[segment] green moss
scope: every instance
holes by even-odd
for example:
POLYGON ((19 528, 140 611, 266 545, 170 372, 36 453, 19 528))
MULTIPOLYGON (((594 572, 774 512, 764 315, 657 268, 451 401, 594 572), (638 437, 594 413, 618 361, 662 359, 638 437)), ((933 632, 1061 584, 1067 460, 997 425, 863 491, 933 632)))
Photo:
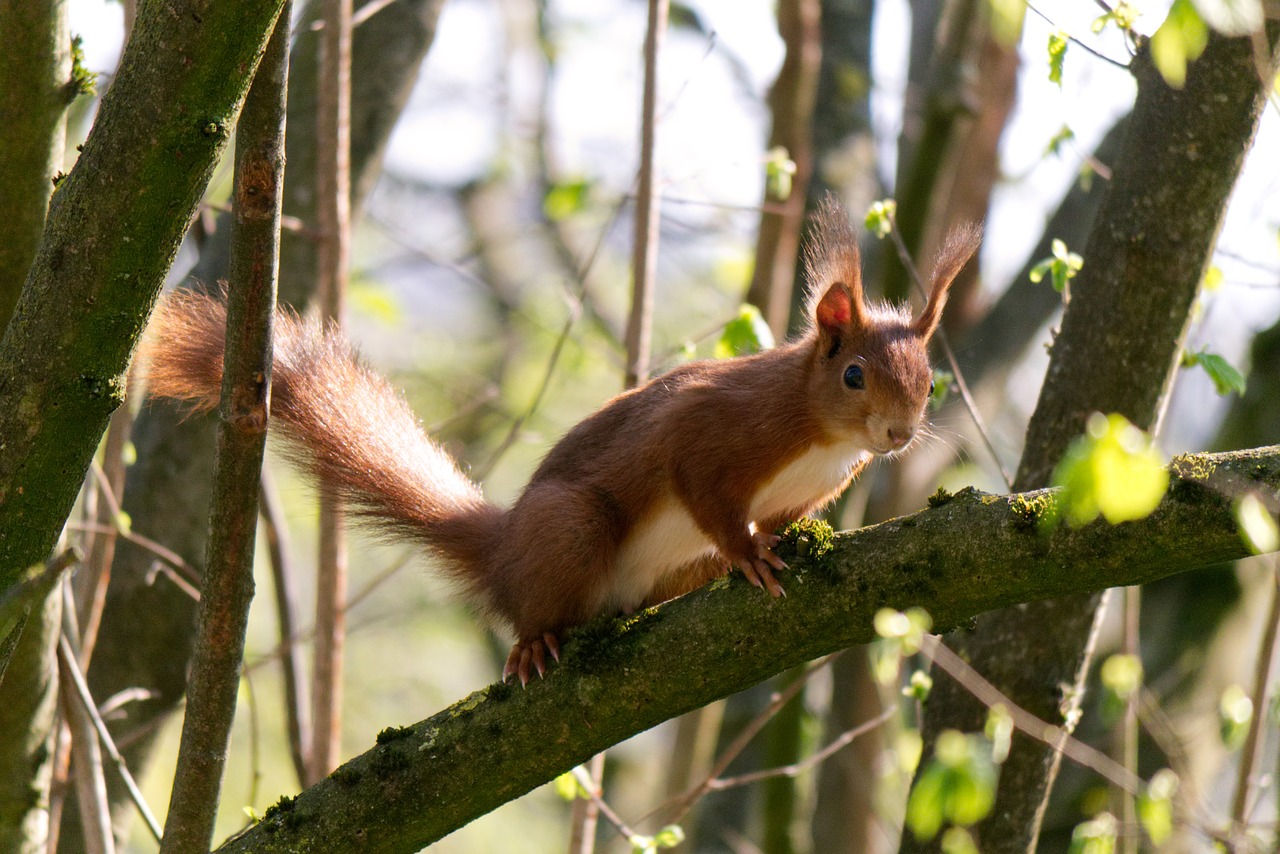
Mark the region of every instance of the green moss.
POLYGON ((356 785, 363 776, 363 772, 349 763, 334 770, 330 776, 334 781, 343 786, 350 787, 356 785))
POLYGON ((1052 493, 1042 491, 1035 493, 1025 493, 1012 495, 1009 499, 1010 508, 1014 515, 1013 524, 1015 529, 1022 531, 1036 530, 1042 524, 1055 516, 1055 502, 1052 493))
POLYGON ((1181 454, 1173 458, 1170 464, 1170 470, 1178 477, 1184 480, 1199 481, 1206 481, 1213 475, 1216 469, 1216 464, 1207 454, 1181 454))
POLYGON ((940 486, 936 492, 928 498, 928 506, 932 508, 940 507, 950 502, 954 497, 952 493, 948 492, 945 488, 940 486))
POLYGON ((282 796, 279 800, 265 811, 262 821, 266 824, 268 832, 273 832, 278 829, 296 830, 302 823, 302 815, 296 808, 296 797, 282 796))
POLYGON ((473 693, 457 703, 449 709, 449 717, 455 718, 470 714, 488 700, 489 689, 487 687, 473 693))
POLYGON ((783 528, 779 533, 782 539, 781 545, 789 546, 792 554, 810 561, 816 561, 828 553, 833 545, 835 532, 827 522, 806 517, 791 523, 783 528))
POLYGON ((386 744, 401 739, 411 737, 414 731, 410 725, 405 727, 389 727, 384 729, 377 734, 376 739, 376 744, 386 744))
POLYGON ((67 86, 68 95, 70 99, 80 95, 90 95, 96 93, 97 74, 87 69, 84 64, 83 40, 81 36, 77 35, 71 39, 71 53, 72 65, 71 76, 67 86))
POLYGON ((374 753, 369 763, 370 770, 379 780, 384 780, 410 767, 412 763, 409 756, 397 749, 390 747, 383 747, 374 753))

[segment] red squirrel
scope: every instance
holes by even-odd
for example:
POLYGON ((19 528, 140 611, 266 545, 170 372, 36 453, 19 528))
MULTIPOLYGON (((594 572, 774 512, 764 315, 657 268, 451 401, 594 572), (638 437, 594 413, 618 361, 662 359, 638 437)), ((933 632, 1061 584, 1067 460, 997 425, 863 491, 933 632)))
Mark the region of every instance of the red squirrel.
MULTIPOLYGON (((938 255, 926 306, 916 319, 906 310, 864 300, 856 235, 840 207, 830 203, 818 214, 814 239, 806 256, 809 325, 799 337, 765 353, 685 364, 615 397, 572 429, 549 451, 512 507, 495 506, 426 433, 402 396, 360 360, 340 332, 281 310, 276 319, 270 422, 286 437, 286 452, 325 489, 345 499, 352 513, 386 536, 419 543, 439 560, 443 572, 483 614, 513 631, 516 639, 502 674, 527 683, 532 669, 542 676, 563 632, 603 613, 625 613, 684 594, 736 566, 756 586, 780 597, 775 529, 824 506, 842 492, 873 457, 903 451, 920 429, 933 385, 927 345, 938 324, 950 283, 977 249, 981 232, 974 226, 952 232, 938 255)), ((226 308, 218 298, 190 290, 163 297, 145 345, 149 395, 185 400, 201 410, 217 407, 221 382, 226 308)))

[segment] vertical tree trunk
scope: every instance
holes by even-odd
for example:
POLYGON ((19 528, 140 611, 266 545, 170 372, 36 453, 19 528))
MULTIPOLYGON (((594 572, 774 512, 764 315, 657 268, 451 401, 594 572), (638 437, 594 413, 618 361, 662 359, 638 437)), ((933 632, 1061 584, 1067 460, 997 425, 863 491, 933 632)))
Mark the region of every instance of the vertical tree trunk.
POLYGON ((65 0, 3 0, 0 4, 0 32, 4 33, 5 48, 0 53, 0 210, 5 213, 0 219, 0 330, 7 324, 26 278, 42 232, 53 183, 63 161, 67 106, 79 91, 72 79, 72 61, 65 0))
MULTIPOLYGON (((1073 284, 1073 298, 1053 347, 1047 379, 1030 425, 1015 489, 1045 484, 1069 442, 1082 433, 1085 419, 1092 411, 1119 412, 1146 430, 1157 426, 1181 348, 1191 306, 1208 263, 1228 197, 1253 138, 1269 86, 1261 83, 1250 40, 1211 36, 1205 54, 1190 68, 1185 90, 1171 90, 1158 75, 1145 52, 1134 58, 1133 70, 1140 86, 1130 131, 1115 169, 1111 186, 1084 253, 1085 266, 1073 284)), ((1089 660, 1100 595, 1036 603, 983 615, 975 631, 951 638, 958 652, 1017 703, 1046 720, 1072 725, 1089 660)), ((1003 767, 996 806, 978 830, 984 852, 1024 852, 1035 846, 1048 790, 1055 778, 1061 755, 1018 735, 1003 767)), ((986 711, 950 680, 940 680, 928 705, 927 735, 930 739, 942 729, 981 730, 986 711)), ((1267 43, 1274 46, 1280 23, 1269 24, 1267 43)), ((926 849, 907 835, 903 851, 926 849)))

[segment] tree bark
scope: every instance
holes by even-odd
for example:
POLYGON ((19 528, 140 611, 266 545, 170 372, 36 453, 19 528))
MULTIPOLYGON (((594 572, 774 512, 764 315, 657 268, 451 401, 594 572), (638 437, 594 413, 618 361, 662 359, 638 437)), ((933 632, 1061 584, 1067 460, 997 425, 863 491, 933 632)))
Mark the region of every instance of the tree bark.
POLYGON ((79 89, 72 81, 72 61, 65 0, 31 0, 0 3, 0 32, 5 33, 5 48, 0 54, 0 210, 5 212, 0 221, 0 329, 7 325, 36 252, 55 179, 63 160, 67 108, 79 89))
POLYGON ((210 849, 237 698, 250 605, 254 594, 253 571, 261 471, 267 435, 281 212, 291 1, 286 0, 237 124, 231 276, 228 289, 226 338, 208 557, 199 611, 197 642, 187 688, 188 698, 174 783, 161 848, 162 854, 202 854, 210 849))
POLYGON ((738 576, 716 582, 665 605, 623 619, 600 619, 571 634, 563 646, 563 662, 526 690, 499 682, 425 721, 381 733, 375 746, 296 798, 283 798, 256 826, 217 849, 222 852, 328 851, 411 852, 556 776, 622 739, 805 661, 874 638, 873 617, 881 607, 925 607, 940 631, 966 624, 978 613, 1023 602, 1148 581, 1248 553, 1236 526, 1230 496, 1245 488, 1280 493, 1280 447, 1177 459, 1170 487, 1162 503, 1148 519, 1110 527, 1103 522, 1046 533, 1039 525, 1051 492, 994 497, 966 490, 912 516, 836 536, 824 554, 816 530, 799 543, 807 558, 781 547, 794 569, 785 579, 788 597, 769 601, 738 576))
MULTIPOLYGON (((194 634, 196 603, 164 578, 148 582, 153 555, 126 544, 118 551, 103 617, 101 635, 89 675, 94 697, 107 697, 133 685, 153 691, 153 698, 127 705, 124 717, 111 723, 112 732, 129 746, 123 749, 131 768, 145 767, 160 722, 182 702, 194 634)), ((213 472, 214 418, 185 415, 177 405, 154 400, 141 411, 133 436, 139 459, 129 470, 122 504, 138 532, 163 542, 193 566, 200 566, 205 552, 213 472)), ((373 182, 391 130, 402 109, 433 39, 443 0, 412 0, 387 6, 356 29, 353 42, 352 209, 358 211, 373 182)), ((318 34, 309 28, 314 14, 300 23, 291 61, 287 123, 296 129, 314 127, 318 34)), ((284 213, 312 226, 315 220, 315 137, 309 133, 292 133, 287 140, 284 213)), ((316 285, 313 236, 290 231, 282 235, 279 301, 302 309, 316 285)), ((197 281, 212 284, 228 275, 230 222, 221 216, 192 275, 197 281)), ((118 831, 132 821, 133 811, 122 786, 108 780, 118 831)), ((74 815, 63 821, 64 850, 78 850, 71 841, 79 832, 74 815)))
MULTIPOLYGON (((1164 83, 1143 51, 1132 62, 1139 89, 1128 136, 1084 254, 1085 266, 1072 285, 1072 299, 1053 347, 1048 375, 1031 422, 1015 488, 1025 489, 1046 484, 1055 465, 1092 411, 1119 412, 1143 429, 1157 428, 1166 392, 1174 374, 1193 303, 1209 259, 1229 194, 1253 139, 1268 87, 1260 81, 1251 41, 1213 35, 1203 57, 1191 67, 1185 90, 1173 90, 1164 83)), ((1072 724, 1081 695, 1101 593, 1096 592, 983 616, 975 631, 954 639, 958 651, 1001 690, 1041 719, 1072 724)), ((996 805, 979 828, 980 845, 988 852, 1021 852, 1034 848, 1045 803, 1059 764, 1058 754, 1020 736, 1003 766, 996 805)), ((950 680, 941 680, 927 705, 926 742, 945 727, 980 732, 986 712, 950 680)), ((935 847, 906 838, 901 850, 912 851, 935 847)), ((1275 42, 1280 23, 1268 27, 1268 45, 1275 42)))
POLYGON ((23 569, 46 558, 69 512, 109 416, 123 399, 125 374, 132 349, 230 133, 268 33, 283 0, 267 0, 231 5, 207 0, 146 5, 76 167, 55 192, 41 245, 0 347, 0 457, 0 588, 8 587, 23 569))

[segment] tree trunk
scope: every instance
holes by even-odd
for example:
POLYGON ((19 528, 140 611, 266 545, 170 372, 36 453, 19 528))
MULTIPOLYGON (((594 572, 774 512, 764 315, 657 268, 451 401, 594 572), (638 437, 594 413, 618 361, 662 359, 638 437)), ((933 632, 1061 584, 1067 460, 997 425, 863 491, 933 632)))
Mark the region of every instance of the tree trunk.
MULTIPOLYGON (((1048 374, 1031 424, 1015 488, 1046 484, 1056 463, 1092 411, 1119 412, 1143 429, 1155 429, 1177 363, 1192 304, 1207 265, 1230 191, 1253 139, 1268 89, 1260 80, 1250 40, 1213 36, 1202 58, 1190 68, 1185 90, 1173 90, 1161 79, 1144 51, 1132 63, 1140 87, 1129 133, 1115 168, 1112 183, 1084 253, 1085 266, 1072 285, 1072 300, 1054 344, 1048 374)), ((952 639, 957 651, 1013 700, 1047 721, 1074 723, 1102 591, 1082 596, 1046 601, 981 617, 976 630, 952 639)), ((1060 756, 1040 744, 1018 736, 1003 768, 996 806, 979 828, 980 844, 985 852, 1023 852, 1033 848, 1060 756)), ((944 728, 981 731, 986 711, 950 680, 941 680, 927 705, 926 742, 944 728)), ((903 851, 928 849, 907 836, 903 851)), ((1280 33, 1280 23, 1268 27, 1268 44, 1280 33)))

